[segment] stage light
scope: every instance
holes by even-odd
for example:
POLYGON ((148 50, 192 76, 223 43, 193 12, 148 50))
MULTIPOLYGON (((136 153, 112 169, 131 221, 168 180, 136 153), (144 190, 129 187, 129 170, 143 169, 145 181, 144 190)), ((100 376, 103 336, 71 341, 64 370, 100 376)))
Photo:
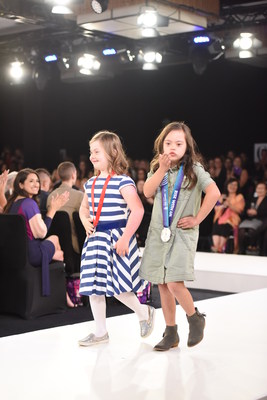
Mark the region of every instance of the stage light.
POLYGON ((210 42, 210 38, 207 36, 197 36, 196 38, 195 36, 193 40, 195 44, 199 44, 208 43, 210 42))
POLYGON ((137 24, 141 26, 149 28, 157 26, 158 16, 156 10, 146 10, 145 12, 140 15, 139 16, 137 20, 137 24))
POLYGON ((243 58, 241 59, 247 58, 251 58, 253 57, 253 53, 251 51, 247 50, 241 50, 239 53, 239 58, 243 58))
POLYGON ((97 0, 92 0, 91 3, 91 7, 95 13, 100 14, 107 10, 108 6, 108 0, 103 0, 95 1, 97 0))
POLYGON ((142 36, 145 37, 149 38, 151 37, 155 37, 159 36, 159 35, 158 31, 154 28, 150 28, 146 27, 147 28, 143 28, 141 34, 142 32, 142 36))
POLYGON ((77 64, 80 68, 80 73, 82 74, 89 75, 99 70, 101 65, 94 55, 85 53, 83 56, 79 57, 77 64))
POLYGON ((150 71, 154 70, 158 70, 158 66, 154 63, 144 63, 142 69, 145 70, 150 71))
POLYGON ((107 48, 102 51, 103 55, 108 56, 112 55, 116 55, 117 53, 117 51, 113 48, 107 48))
POLYGON ((10 71, 9 71, 11 78, 13 78, 16 82, 20 81, 23 76, 23 67, 22 67, 24 63, 22 62, 16 61, 11 63, 10 71))
POLYGON ((160 53, 153 51, 148 51, 144 53, 142 52, 140 52, 139 57, 143 62, 142 70, 157 70, 158 68, 157 64, 160 64, 162 61, 162 56, 160 53))
POLYGON ((68 7, 66 6, 69 4, 70 0, 52 0, 52 1, 54 4, 51 11, 54 14, 73 14, 73 11, 68 7))
POLYGON ((54 62, 58 60, 58 57, 54 54, 49 55, 45 56, 45 61, 48 62, 54 62))
POLYGON ((144 61, 147 63, 161 63, 162 61, 162 55, 160 53, 151 51, 149 52, 144 53, 144 61))
POLYGON ((253 45, 252 34, 250 33, 241 33, 239 38, 234 41, 233 45, 235 48, 239 48, 242 50, 249 50, 253 45))

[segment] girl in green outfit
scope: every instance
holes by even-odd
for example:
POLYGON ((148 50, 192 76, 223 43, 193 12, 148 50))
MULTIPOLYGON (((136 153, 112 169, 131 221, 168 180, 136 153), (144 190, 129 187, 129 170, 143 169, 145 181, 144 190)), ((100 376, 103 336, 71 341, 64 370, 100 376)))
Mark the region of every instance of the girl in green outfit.
POLYGON ((184 284, 186 280, 190 281, 194 280, 194 259, 197 246, 199 225, 213 208, 220 196, 220 192, 215 183, 204 169, 202 159, 188 126, 181 122, 172 122, 165 127, 155 141, 154 148, 155 155, 151 163, 151 168, 144 186, 144 195, 149 198, 155 195, 153 210, 140 270, 140 276, 153 283, 158 284, 166 327, 163 338, 153 349, 163 351, 178 346, 179 340, 176 322, 176 299, 186 313, 189 325, 188 347, 194 346, 202 340, 205 323, 205 315, 200 313, 194 306, 192 296, 184 284), (202 202, 202 192, 206 193, 202 202))

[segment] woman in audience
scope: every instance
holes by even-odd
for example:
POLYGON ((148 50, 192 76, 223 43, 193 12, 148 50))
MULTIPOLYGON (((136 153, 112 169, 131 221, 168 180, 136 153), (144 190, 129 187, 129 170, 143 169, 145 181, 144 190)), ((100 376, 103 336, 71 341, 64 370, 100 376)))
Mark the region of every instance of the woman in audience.
POLYGON ((244 197, 247 199, 249 195, 249 175, 247 169, 243 167, 242 160, 240 156, 236 156, 233 161, 233 169, 232 173, 233 177, 237 178, 239 182, 239 184, 240 190, 244 197))
MULTIPOLYGON (((42 266, 44 279, 43 284, 43 295, 49 296, 49 273, 48 269, 51 259, 56 260, 63 261, 63 254, 59 242, 58 237, 54 235, 50 236, 45 239, 46 235, 56 211, 68 201, 69 193, 66 192, 59 196, 54 197, 51 203, 51 207, 43 221, 37 202, 37 198, 40 191, 40 182, 38 174, 34 170, 27 168, 18 172, 14 182, 14 189, 12 194, 8 200, 4 210, 5 214, 18 214, 23 216, 25 220, 28 239, 29 260, 32 265, 36 267, 42 266)), ((74 306, 67 295, 67 302, 70 307, 74 306)))
POLYGON ((233 167, 233 163, 231 158, 227 157, 226 159, 225 157, 224 163, 224 167, 226 171, 226 179, 224 183, 225 185, 227 181, 228 182, 229 179, 233 177, 232 174, 233 167))
POLYGON ((248 251, 256 251, 258 243, 262 233, 264 224, 267 219, 267 186, 265 182, 259 182, 256 187, 256 196, 253 197, 251 202, 249 202, 249 206, 246 211, 247 218, 243 220, 239 226, 238 236, 239 250, 239 254, 245 254, 248 245, 248 251))
POLYGON ((77 177, 75 185, 81 190, 84 191, 83 184, 88 180, 90 172, 89 164, 87 158, 81 156, 77 170, 77 177))
POLYGON ((238 244, 236 230, 240 222, 240 214, 244 211, 245 205, 245 201, 243 195, 240 193, 238 193, 239 187, 238 179, 234 178, 230 178, 227 184, 227 191, 226 195, 222 194, 217 205, 215 207, 215 213, 212 234, 213 245, 211 249, 214 252, 223 252, 228 238, 234 233, 235 241, 235 253, 237 250, 238 244))

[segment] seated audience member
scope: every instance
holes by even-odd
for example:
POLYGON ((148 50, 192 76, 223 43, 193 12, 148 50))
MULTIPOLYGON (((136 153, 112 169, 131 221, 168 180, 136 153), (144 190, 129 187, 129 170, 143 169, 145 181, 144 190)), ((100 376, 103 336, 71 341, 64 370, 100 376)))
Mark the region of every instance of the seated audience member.
POLYGON ((7 202, 6 195, 5 197, 5 192, 6 184, 8 176, 8 170, 5 170, 0 176, 0 213, 3 213, 4 208, 7 202))
POLYGON ((68 214, 70 219, 72 234, 72 242, 74 251, 79 254, 80 252, 77 236, 73 219, 72 215, 74 211, 79 211, 80 206, 83 199, 84 193, 79 190, 73 189, 73 186, 76 181, 77 177, 77 173, 75 165, 71 162, 65 161, 58 165, 58 174, 62 182, 60 186, 56 189, 52 191, 48 197, 47 202, 47 208, 49 211, 53 195, 58 195, 67 191, 69 194, 69 198, 68 202, 61 207, 59 211, 66 211, 68 214))
POLYGON ((7 200, 12 194, 13 192, 13 184, 17 174, 17 171, 11 171, 13 172, 9 172, 7 178, 5 190, 5 196, 7 200))
POLYGON ((227 191, 226 195, 222 194, 217 205, 215 207, 214 223, 213 224, 212 235, 213 245, 211 249, 214 252, 223 252, 228 238, 234 233, 235 241, 235 252, 237 252, 238 244, 236 231, 238 226, 240 222, 240 214, 244 211, 245 205, 245 200, 242 194, 238 193, 239 189, 239 184, 237 178, 230 178, 227 184, 227 191))
POLYGON ((226 159, 225 157, 224 163, 224 167, 226 171, 226 179, 224 183, 224 190, 222 191, 223 193, 225 189, 225 185, 228 180, 233 177, 232 170, 233 172, 233 162, 231 158, 227 157, 226 159))
POLYGON ((214 163, 215 168, 213 178, 219 189, 221 193, 223 193, 225 185, 226 177, 226 171, 221 158, 219 157, 215 157, 214 162, 214 163))
POLYGON ((43 168, 37 168, 36 171, 39 177, 40 183, 40 188, 39 200, 41 213, 43 216, 46 215, 47 211, 47 199, 50 193, 50 191, 52 183, 51 175, 50 175, 49 171, 43 168))
POLYGON ((215 164, 214 159, 209 159, 207 162, 207 167, 208 171, 212 178, 214 178, 215 174, 215 164))
POLYGON ((52 182, 52 189, 54 189, 61 185, 60 177, 59 177, 57 168, 55 168, 52 172, 51 176, 52 182))
POLYGON ((147 178, 147 174, 146 170, 142 168, 138 168, 137 171, 137 182, 140 181, 145 181, 147 178))
POLYGON ((267 147, 261 149, 258 162, 255 163, 254 168, 254 178, 257 182, 261 181, 265 181, 265 179, 267 183, 266 175, 267 171, 267 147))
POLYGON ((249 184, 250 186, 249 180, 249 176, 248 171, 247 169, 243 167, 241 158, 240 156, 236 156, 233 161, 233 169, 232 173, 233 177, 237 178, 239 182, 240 191, 246 199, 248 198, 249 194, 249 184))
MULTIPOLYGON (((57 210, 68 201, 69 194, 66 192, 54 197, 51 202, 51 206, 46 216, 45 220, 42 219, 37 202, 40 186, 39 178, 36 172, 31 169, 27 168, 18 172, 14 182, 14 191, 8 200, 4 210, 5 214, 18 214, 23 216, 25 220, 28 239, 29 262, 35 267, 43 266, 42 267, 45 278, 43 296, 49 295, 48 286, 48 281, 49 277, 48 273, 49 263, 53 260, 64 261, 63 253, 60 247, 58 237, 54 235, 44 239, 54 216, 57 210)), ((66 293, 67 299, 67 304, 72 307, 74 306, 66 293)))
POLYGON ((144 207, 144 215, 140 225, 137 230, 137 238, 138 244, 140 247, 144 247, 151 218, 152 210, 154 201, 153 197, 149 198, 146 198, 143 193, 143 189, 145 181, 143 180, 138 180, 136 184, 137 190, 137 192, 141 200, 144 207))
POLYGON ((256 195, 249 204, 249 206, 246 211, 247 218, 242 221, 239 226, 238 236, 239 250, 239 254, 245 254, 247 249, 251 251, 256 251, 261 238, 261 235, 264 230, 264 224, 267 219, 267 186, 265 182, 259 182, 256 187, 256 195))
POLYGON ((90 169, 89 168, 88 158, 85 156, 81 156, 80 159, 77 171, 77 177, 75 185, 78 188, 83 191, 84 190, 83 185, 89 178, 90 169))

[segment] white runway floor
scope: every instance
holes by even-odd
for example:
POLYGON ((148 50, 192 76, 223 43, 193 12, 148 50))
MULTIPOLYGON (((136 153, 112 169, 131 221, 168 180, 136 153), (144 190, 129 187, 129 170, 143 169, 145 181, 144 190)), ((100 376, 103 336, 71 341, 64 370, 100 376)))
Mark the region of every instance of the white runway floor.
POLYGON ((267 288, 254 291, 237 294, 206 300, 196 303, 200 311, 207 313, 205 337, 202 343, 191 349, 186 346, 188 326, 183 310, 177 305, 177 319, 179 326, 180 344, 178 348, 165 352, 156 352, 151 349, 161 338, 164 327, 163 317, 161 309, 157 310, 155 328, 151 336, 145 340, 139 339, 139 326, 134 313, 107 319, 110 343, 88 348, 80 348, 77 344, 77 340, 87 335, 94 327, 94 321, 18 335, 0 338, 0 400, 138 400, 258 400, 267 396, 267 288))

